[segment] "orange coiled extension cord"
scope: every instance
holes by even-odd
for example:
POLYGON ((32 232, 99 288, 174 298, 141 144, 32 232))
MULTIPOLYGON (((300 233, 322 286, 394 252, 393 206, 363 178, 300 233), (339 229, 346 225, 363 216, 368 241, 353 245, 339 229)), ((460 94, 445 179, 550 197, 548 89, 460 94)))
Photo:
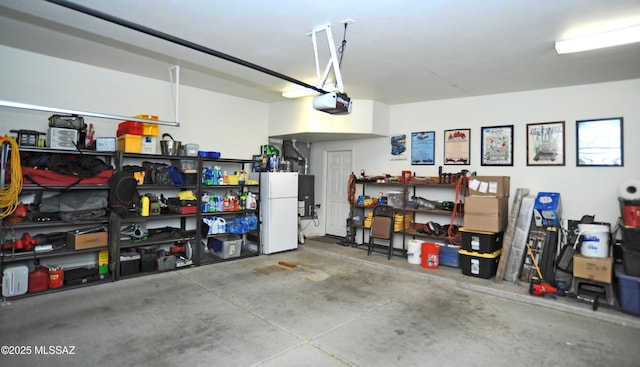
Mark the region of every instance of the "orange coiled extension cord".
POLYGON ((0 136, 0 149, 2 153, 2 160, 0 163, 0 169, 6 174, 10 169, 10 176, 11 178, 9 186, 5 187, 3 182, 1 182, 2 186, 0 189, 0 208, 3 212, 0 212, 0 218, 4 218, 14 213, 19 204, 19 195, 22 190, 22 174, 19 149, 15 140, 16 139, 6 136, 0 136), (9 166, 6 165, 9 153, 9 146, 11 150, 11 162, 9 166))
POLYGON ((348 194, 348 201, 350 204, 354 204, 355 202, 356 184, 355 186, 356 177, 354 173, 352 172, 349 177, 347 190, 348 194))

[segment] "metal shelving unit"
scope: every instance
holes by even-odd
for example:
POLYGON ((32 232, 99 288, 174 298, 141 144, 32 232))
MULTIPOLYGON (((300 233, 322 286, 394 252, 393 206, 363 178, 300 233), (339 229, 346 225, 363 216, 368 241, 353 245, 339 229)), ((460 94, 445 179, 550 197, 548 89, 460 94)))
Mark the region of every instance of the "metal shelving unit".
MULTIPOLYGON (((406 223, 407 218, 403 215, 402 229, 395 232, 402 236, 402 248, 395 248, 394 253, 402 256, 406 256, 406 243, 407 238, 411 239, 420 238, 446 243, 450 242, 448 236, 436 236, 423 233, 417 230, 424 223, 416 223, 416 216, 419 214, 438 217, 451 217, 453 211, 437 209, 411 208, 406 206, 402 207, 394 207, 397 214, 413 214, 413 221, 410 223, 406 223)), ((416 196, 418 192, 426 190, 455 190, 456 184, 428 182, 411 182, 407 183, 391 182, 380 182, 364 180, 356 180, 356 184, 362 185, 361 195, 365 196, 367 191, 367 187, 374 188, 373 192, 380 191, 380 188, 389 188, 402 190, 403 202, 407 203, 412 196, 416 196)), ((354 215, 350 217, 350 228, 352 240, 352 245, 358 246, 355 240, 359 230, 363 244, 365 244, 365 237, 367 228, 364 224, 354 221, 354 217, 360 216, 363 221, 368 211, 374 208, 371 206, 353 204, 353 211, 354 215)))

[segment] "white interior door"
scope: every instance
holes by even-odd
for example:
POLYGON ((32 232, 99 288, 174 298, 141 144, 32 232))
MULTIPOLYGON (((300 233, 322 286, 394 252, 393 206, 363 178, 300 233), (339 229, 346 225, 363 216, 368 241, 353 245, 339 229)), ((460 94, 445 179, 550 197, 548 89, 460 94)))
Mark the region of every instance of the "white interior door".
POLYGON ((349 176, 353 170, 352 163, 352 151, 348 150, 343 150, 339 151, 331 151, 327 152, 327 159, 326 194, 327 206, 325 222, 326 221, 325 230, 326 234, 342 237, 346 236, 346 220, 349 215, 349 206, 347 194, 347 188, 349 176))

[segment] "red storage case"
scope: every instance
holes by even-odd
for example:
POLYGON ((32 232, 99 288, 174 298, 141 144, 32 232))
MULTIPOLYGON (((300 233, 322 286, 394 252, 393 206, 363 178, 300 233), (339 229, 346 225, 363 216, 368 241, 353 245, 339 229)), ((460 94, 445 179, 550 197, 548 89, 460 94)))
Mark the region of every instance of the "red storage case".
POLYGON ((117 137, 127 134, 136 135, 143 135, 144 129, 144 123, 140 122, 128 121, 124 121, 120 123, 119 122, 117 132, 117 137))

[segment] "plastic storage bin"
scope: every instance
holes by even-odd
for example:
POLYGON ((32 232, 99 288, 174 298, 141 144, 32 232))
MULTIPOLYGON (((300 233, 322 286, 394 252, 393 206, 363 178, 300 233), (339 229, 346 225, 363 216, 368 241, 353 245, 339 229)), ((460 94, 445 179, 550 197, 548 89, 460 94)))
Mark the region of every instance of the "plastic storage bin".
POLYGON ((125 152, 134 153, 141 153, 142 149, 142 135, 126 134, 118 136, 118 150, 125 152))
POLYGON ((232 235, 227 235, 223 236, 209 238, 207 246, 212 250, 215 255, 224 259, 233 258, 240 256, 242 243, 242 239, 240 237, 232 235))
POLYGON ((159 135, 159 127, 157 124, 153 123, 142 123, 142 135, 153 136, 155 136, 154 137, 159 135))
POLYGON ((388 204, 392 206, 397 207, 403 208, 405 205, 404 199, 404 195, 402 191, 397 191, 393 190, 395 191, 389 191, 387 192, 388 204))
POLYGON ((198 156, 199 146, 198 144, 194 144, 190 143, 184 145, 185 155, 188 156, 198 156))
POLYGON ((460 228, 460 230, 462 237, 462 249, 467 251, 483 253, 492 253, 502 248, 502 244, 503 232, 494 233, 496 232, 474 231, 470 231, 460 228))
POLYGON ((615 274, 618 279, 619 300, 620 306, 622 310, 633 314, 640 315, 640 277, 635 277, 624 274, 622 266, 616 265, 614 268, 615 274))
MULTIPOLYGON (((143 135, 144 128, 143 123, 139 122, 131 121, 124 121, 119 123, 117 128, 117 132, 116 136, 119 137, 126 134, 137 135, 143 135)), ((147 134, 150 135, 152 134, 147 134)))
POLYGON ((501 251, 500 249, 492 253, 485 254, 477 252, 472 252, 461 249, 459 251, 461 268, 464 275, 474 276, 487 279, 495 276, 501 251))
POLYGON ((439 257, 439 261, 440 265, 443 265, 452 267, 456 267, 456 268, 460 266, 459 254, 460 246, 457 246, 449 244, 441 244, 440 247, 439 257))
POLYGON ((629 248, 624 243, 620 246, 622 249, 622 256, 624 267, 624 273, 628 275, 636 277, 640 277, 640 252, 629 248))

